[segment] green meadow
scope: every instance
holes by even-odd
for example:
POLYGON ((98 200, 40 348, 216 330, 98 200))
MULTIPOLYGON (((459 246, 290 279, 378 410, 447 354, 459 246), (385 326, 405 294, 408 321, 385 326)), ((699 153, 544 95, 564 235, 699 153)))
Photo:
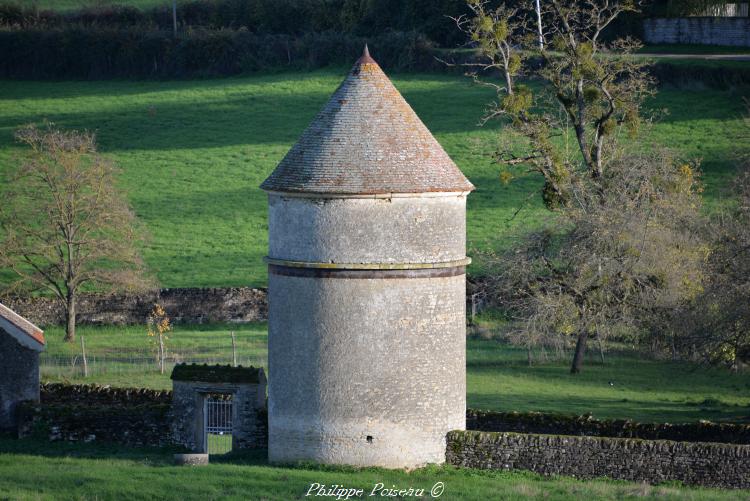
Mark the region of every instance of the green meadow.
MULTIPOLYGON (((266 197, 258 188, 347 73, 347 67, 307 72, 284 72, 215 80, 168 81, 46 82, 0 81, 0 180, 23 152, 12 140, 14 130, 25 123, 50 121, 66 129, 89 129, 97 133, 101 151, 121 166, 120 182, 150 238, 142 251, 151 271, 165 287, 266 285, 266 269, 262 262, 267 246, 266 197)), ((437 481, 446 484, 443 499, 669 499, 680 500, 747 499, 747 492, 689 488, 674 483, 656 486, 604 480, 582 481, 570 478, 547 478, 527 473, 431 467, 410 472, 309 465, 292 468, 268 465, 262 454, 225 457, 202 469, 171 466, 171 451, 126 449, 99 444, 64 444, 0 438, 0 499, 302 499, 313 482, 371 489, 377 484, 430 489, 437 481)), ((625 418, 649 422, 750 421, 750 374, 644 357, 629 347, 611 346, 602 364, 592 351, 582 375, 570 376, 567 358, 527 365, 525 352, 491 339, 467 339, 467 404, 471 408, 589 414, 597 418, 625 418)), ((457 75, 394 74, 394 83, 477 189, 469 198, 468 225, 469 251, 507 248, 520 233, 554 221, 536 195, 541 180, 522 171, 510 184, 503 184, 489 155, 505 137, 497 123, 479 128, 477 121, 493 93, 457 75)), ((648 104, 652 110, 667 110, 634 147, 668 146, 687 158, 701 158, 707 187, 705 194, 709 208, 723 203, 723 188, 733 172, 734 156, 744 145, 741 129, 743 96, 750 95, 749 89, 715 90, 697 87, 664 89, 648 104)), ((89 376, 84 378, 80 344, 63 343, 61 327, 47 328, 48 349, 42 356, 42 377, 48 381, 170 388, 169 374, 160 374, 144 326, 116 327, 81 326, 77 335, 85 340, 89 376)), ((190 361, 227 364, 232 360, 230 331, 235 333, 238 363, 267 367, 266 324, 176 326, 167 343, 169 362, 190 361)), ((480 261, 469 272, 482 273, 480 261)))
POLYGON ((166 499, 193 500, 220 499, 264 501, 313 499, 305 496, 313 483, 363 489, 366 498, 382 483, 381 489, 424 489, 423 498, 432 499, 431 491, 443 493, 438 499, 453 500, 509 500, 524 499, 567 500, 594 499, 598 500, 653 499, 683 501, 747 499, 747 492, 689 487, 674 483, 656 486, 604 479, 583 481, 565 477, 546 478, 527 472, 486 471, 432 466, 411 471, 315 465, 311 464, 293 467, 267 465, 263 451, 255 455, 229 457, 212 461, 212 465, 194 468, 173 466, 170 451, 125 448, 94 444, 47 443, 30 440, 14 440, 0 437, 0 498, 16 500, 89 499, 102 500, 162 500, 166 499))
MULTIPOLYGON (((212 80, 168 81, 72 81, 50 82, 0 81, 0 177, 23 151, 13 141, 13 131, 24 123, 50 121, 65 129, 87 129, 97 132, 100 150, 121 166, 121 184, 150 237, 143 252, 151 271, 164 287, 199 286, 264 286, 267 274, 262 261, 267 246, 266 197, 257 187, 273 169, 347 73, 347 67, 307 72, 288 72, 212 80)), ((489 155, 506 136, 497 122, 480 128, 478 121, 486 104, 494 98, 492 92, 460 76, 425 74, 393 74, 394 83, 477 189, 468 199, 468 250, 505 248, 520 233, 553 219, 534 192, 540 187, 539 177, 520 172, 513 182, 504 186, 489 155)), ((686 157, 702 158, 709 204, 717 202, 733 167, 733 155, 741 144, 742 97, 750 94, 747 89, 720 90, 664 88, 648 105, 655 110, 666 110, 635 147, 668 146, 686 157)), ((470 273, 481 273, 481 261, 470 268, 470 273)))
MULTIPOLYGON (((538 411, 580 415, 590 413, 596 418, 631 419, 645 422, 750 421, 750 373, 730 373, 724 369, 701 367, 688 363, 649 359, 632 350, 612 348, 605 354, 604 364, 592 350, 583 373, 575 376, 569 375, 569 358, 547 361, 528 366, 525 351, 493 340, 469 338, 467 342, 467 404, 472 408, 508 411, 538 411)), ((62 342, 62 328, 47 329, 48 349, 42 356, 42 375, 44 380, 107 384, 118 386, 142 386, 163 389, 171 388, 169 377, 171 366, 165 375, 160 374, 156 366, 155 350, 149 347, 144 327, 100 327, 80 326, 78 336, 84 336, 90 372, 89 378, 82 377, 81 345, 62 342)), ((238 364, 267 367, 267 336, 265 324, 176 326, 167 343, 169 360, 229 364, 232 360, 230 332, 235 332, 238 364)))

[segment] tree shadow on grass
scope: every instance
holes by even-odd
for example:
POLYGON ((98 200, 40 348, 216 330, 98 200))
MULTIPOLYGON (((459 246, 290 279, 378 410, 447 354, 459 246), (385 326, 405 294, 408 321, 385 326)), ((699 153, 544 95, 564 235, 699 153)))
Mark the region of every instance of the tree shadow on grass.
MULTIPOLYGON (((50 458, 74 458, 100 460, 114 460, 131 461, 154 467, 175 467, 174 454, 187 452, 179 447, 164 447, 160 448, 142 447, 127 447, 112 443, 100 442, 85 443, 81 442, 52 442, 30 438, 18 439, 8 434, 0 434, 0 454, 8 454, 38 456, 50 458)), ((308 470, 354 472, 362 469, 353 466, 337 465, 326 465, 309 462, 283 464, 269 463, 267 449, 233 451, 226 454, 209 456, 209 464, 220 465, 256 466, 282 469, 293 468, 308 470)))
MULTIPOLYGON (((128 105, 101 111, 55 110, 46 110, 40 107, 27 111, 0 115, 0 129, 11 131, 25 123, 49 120, 64 128, 94 130, 98 132, 100 149, 104 152, 136 150, 167 150, 266 144, 291 144, 296 140, 326 102, 330 94, 329 89, 280 93, 252 88, 243 93, 239 91, 228 96, 207 97, 203 95, 185 97, 185 102, 159 102, 150 97, 130 100, 128 105)), ((456 94, 454 89, 439 87, 435 89, 409 90, 407 99, 429 116, 427 124, 434 133, 468 132, 476 129, 476 117, 465 112, 460 105, 474 106, 481 112, 481 103, 473 92, 464 97, 456 94)), ((10 136, 6 135, 4 142, 10 141, 10 136)))
MULTIPOLYGON (((147 464, 151 466, 175 466, 174 454, 187 452, 178 446, 168 447, 126 447, 115 443, 99 442, 50 442, 45 440, 29 438, 18 439, 9 434, 0 434, 0 454, 13 454, 63 458, 106 459, 127 460, 147 464)), ((268 466, 266 449, 235 451, 222 455, 210 455, 210 464, 226 464, 268 466)))
POLYGON ((467 399, 469 408, 486 410, 549 412, 573 415, 582 415, 590 413, 598 419, 633 419, 644 422, 664 422, 677 423, 694 422, 700 419, 718 422, 748 422, 750 418, 750 409, 746 407, 732 406, 721 403, 703 407, 682 402, 671 402, 633 399, 618 397, 577 397, 568 395, 555 397, 546 394, 536 397, 525 395, 488 395, 484 393, 468 392, 467 399))
POLYGON ((9 434, 0 435, 0 454, 11 454, 65 458, 110 459, 128 460, 147 463, 156 466, 170 466, 174 464, 173 454, 185 451, 177 447, 166 447, 162 448, 150 447, 124 447, 118 444, 98 442, 94 443, 72 442, 52 442, 44 440, 28 438, 18 439, 9 434))

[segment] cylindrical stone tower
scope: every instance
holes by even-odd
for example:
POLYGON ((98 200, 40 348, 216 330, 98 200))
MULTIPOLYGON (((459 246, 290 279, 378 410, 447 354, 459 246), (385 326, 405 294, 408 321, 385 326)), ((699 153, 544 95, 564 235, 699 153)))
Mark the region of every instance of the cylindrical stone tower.
POLYGON ((445 432, 465 428, 465 265, 465 196, 474 189, 366 51, 344 81, 262 187, 269 197, 269 459, 276 462, 303 460, 365 466, 408 467, 445 462, 445 432))

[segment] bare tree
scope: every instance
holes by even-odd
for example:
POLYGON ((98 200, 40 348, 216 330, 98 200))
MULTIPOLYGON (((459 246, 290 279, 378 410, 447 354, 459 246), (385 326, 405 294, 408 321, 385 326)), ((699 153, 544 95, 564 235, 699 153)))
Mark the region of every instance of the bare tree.
POLYGON ((64 306, 66 314, 66 341, 75 340, 77 298, 82 288, 90 287, 102 290, 143 288, 149 284, 143 277, 143 263, 138 253, 139 234, 136 230, 136 219, 125 199, 117 189, 116 170, 113 164, 96 152, 95 136, 89 132, 62 131, 49 124, 44 130, 29 125, 16 132, 16 139, 30 148, 30 154, 11 174, 2 191, 3 202, 0 206, 0 267, 12 270, 18 279, 2 285, 0 290, 5 294, 43 290, 51 294, 64 306))
MULTIPOLYGON (((585 185, 587 194, 596 194, 594 201, 606 208, 610 197, 604 182, 606 169, 623 155, 620 139, 626 135, 635 136, 648 119, 643 116, 643 101, 654 93, 654 82, 648 71, 648 63, 632 55, 642 45, 630 37, 605 44, 602 37, 604 30, 621 14, 638 10, 634 0, 552 0, 545 2, 538 16, 531 6, 511 8, 504 4, 492 8, 487 0, 466 0, 472 15, 454 18, 457 26, 467 34, 470 43, 478 49, 479 56, 476 62, 465 63, 476 82, 492 87, 498 96, 481 118, 481 123, 498 118, 510 125, 502 130, 504 135, 513 134, 521 139, 497 150, 494 158, 504 170, 500 177, 509 181, 516 166, 541 174, 544 180, 542 195, 545 204, 549 209, 579 211, 589 203, 574 199, 583 195, 580 187, 585 185), (522 79, 535 76, 540 86, 532 86, 522 79), (539 18, 544 19, 544 29, 539 40, 539 18), (496 72, 502 76, 498 84, 491 79, 496 72)), ((591 310, 596 306, 582 297, 577 302, 578 313, 589 320, 578 324, 576 353, 574 357, 573 372, 580 370, 590 329, 601 329, 601 320, 608 313, 591 310)), ((548 303, 551 314, 557 315, 567 304, 548 303)), ((595 295, 597 290, 585 287, 577 293, 595 295)))
POLYGON ((523 244, 496 258, 491 265, 497 271, 492 287, 496 298, 516 318, 517 339, 549 347, 575 338, 575 350, 570 372, 581 371, 587 342, 592 337, 600 339, 615 329, 648 330, 655 315, 684 305, 699 294, 705 277, 703 264, 709 253, 709 247, 702 235, 700 184, 695 166, 678 161, 666 152, 660 151, 647 155, 630 155, 610 163, 608 168, 596 182, 590 179, 572 184, 571 191, 574 202, 563 212, 554 229, 535 232, 528 235, 523 244))

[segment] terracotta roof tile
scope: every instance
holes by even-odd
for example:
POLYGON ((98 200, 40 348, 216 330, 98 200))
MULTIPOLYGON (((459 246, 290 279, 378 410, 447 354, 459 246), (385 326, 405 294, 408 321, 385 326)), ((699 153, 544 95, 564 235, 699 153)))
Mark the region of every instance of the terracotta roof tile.
POLYGON ((266 191, 299 192, 330 194, 366 194, 444 192, 462 192, 474 190, 473 185, 469 182, 372 58, 365 46, 365 51, 323 109, 316 117, 274 171, 260 187, 266 191))
POLYGON ((26 335, 40 345, 45 346, 45 338, 41 329, 26 319, 22 317, 6 306, 0 303, 0 317, 1 317, 16 327, 26 335))

